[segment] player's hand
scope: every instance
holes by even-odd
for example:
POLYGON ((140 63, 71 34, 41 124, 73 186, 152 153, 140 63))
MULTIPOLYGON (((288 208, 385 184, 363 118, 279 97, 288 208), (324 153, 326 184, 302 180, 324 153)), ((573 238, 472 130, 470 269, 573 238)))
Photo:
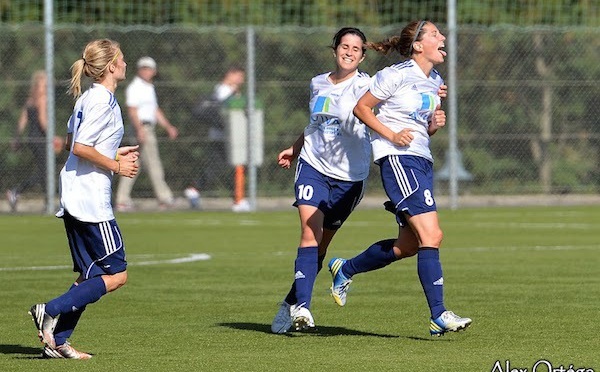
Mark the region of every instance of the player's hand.
POLYGON ((400 132, 394 133, 394 135, 392 141, 395 144, 402 147, 407 146, 411 143, 414 138, 414 136, 411 132, 414 130, 405 128, 406 129, 402 129, 400 132))
POLYGON ((118 157, 119 155, 119 160, 126 159, 130 159, 135 162, 139 157, 139 145, 134 145, 136 146, 128 146, 120 147, 117 151, 118 157))
POLYGON ((436 130, 445 126, 446 122, 446 118, 445 111, 441 109, 441 105, 438 105, 433 113, 431 122, 429 126, 430 131, 431 130, 436 130))
POLYGON ((291 165, 297 156, 294 152, 293 150, 293 146, 292 146, 280 152, 278 156, 278 164, 283 168, 288 169, 292 166, 291 165))
POLYGON ((169 138, 172 140, 176 139, 178 136, 178 131, 176 127, 172 125, 166 128, 167 133, 169 138))
POLYGON ((131 154, 128 154, 119 159, 119 175, 130 178, 132 178, 136 176, 138 172, 139 168, 137 161, 133 159, 135 157, 131 154))
POLYGON ((442 84, 439 89, 438 92, 438 96, 443 99, 447 97, 448 89, 447 85, 443 84, 442 84))

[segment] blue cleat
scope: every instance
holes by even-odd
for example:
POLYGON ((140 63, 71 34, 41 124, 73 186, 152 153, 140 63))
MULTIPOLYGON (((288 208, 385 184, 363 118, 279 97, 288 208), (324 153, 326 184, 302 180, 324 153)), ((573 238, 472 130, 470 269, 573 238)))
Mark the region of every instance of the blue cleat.
POLYGON ((340 258, 332 258, 329 263, 328 266, 332 276, 331 294, 335 302, 340 306, 345 306, 346 300, 347 292, 352 281, 350 278, 348 278, 343 274, 342 267, 346 262, 347 260, 340 258))
POLYGON ((441 336, 447 332, 457 332, 461 330, 465 329, 471 325, 472 321, 470 318, 462 318, 458 316, 451 311, 446 311, 437 318, 435 319, 430 318, 430 334, 437 337, 441 336))

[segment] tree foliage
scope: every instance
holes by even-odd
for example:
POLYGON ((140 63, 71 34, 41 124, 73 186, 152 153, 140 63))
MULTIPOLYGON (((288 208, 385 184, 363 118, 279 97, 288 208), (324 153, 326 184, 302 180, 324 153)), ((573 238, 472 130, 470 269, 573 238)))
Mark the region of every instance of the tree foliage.
MULTIPOLYGON (((290 0, 278 2, 271 0, 110 0, 97 1, 54 0, 54 11, 57 23, 92 25, 104 24, 128 26, 133 25, 145 25, 160 26, 164 25, 225 26, 244 26, 249 24, 259 26, 299 26, 308 27, 337 26, 349 24, 360 26, 385 26, 403 23, 416 18, 429 18, 441 23, 446 20, 447 0, 290 0)), ((462 0, 457 2, 457 17, 460 24, 494 25, 499 24, 530 25, 583 25, 592 27, 600 25, 600 7, 595 0, 462 0)), ((0 23, 43 22, 44 0, 11 1, 0 0, 0 23)))

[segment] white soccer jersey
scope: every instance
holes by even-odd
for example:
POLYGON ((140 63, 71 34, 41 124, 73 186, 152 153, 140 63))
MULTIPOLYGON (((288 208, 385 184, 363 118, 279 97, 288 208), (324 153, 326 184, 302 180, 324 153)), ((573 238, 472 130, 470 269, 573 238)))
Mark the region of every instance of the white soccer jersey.
POLYGON ((126 105, 129 107, 133 107, 137 108, 137 114, 140 121, 150 123, 154 125, 157 121, 156 113, 158 108, 158 101, 154 85, 144 80, 138 76, 136 76, 126 89, 126 105))
POLYGON ((367 178, 371 159, 370 139, 367 127, 354 116, 353 110, 359 98, 368 90, 370 79, 368 74, 358 71, 353 77, 335 85, 327 79, 330 73, 324 73, 313 78, 310 85, 311 95, 309 104, 310 114, 310 122, 304 131, 304 144, 299 156, 321 173, 336 179, 347 181, 360 181, 367 178))
POLYGON ((375 133, 372 136, 373 154, 376 161, 388 155, 414 155, 423 157, 433 162, 433 158, 429 147, 430 139, 428 132, 428 123, 436 107, 442 101, 438 95, 439 86, 443 84, 443 80, 437 71, 433 68, 428 78, 414 61, 411 59, 385 68, 375 75, 370 86, 370 91, 373 96, 383 101, 379 107, 378 118, 383 124, 395 132, 399 132, 403 129, 408 128, 412 129, 414 138, 409 146, 402 147, 397 146, 375 133))
POLYGON ((100 153, 110 158, 114 158, 121 142, 124 131, 121 110, 113 93, 101 84, 94 83, 75 103, 73 113, 68 122, 67 132, 72 134, 71 151, 65 164, 60 173, 60 209, 56 216, 61 217, 65 210, 71 215, 80 221, 97 223, 114 219, 111 202, 111 196, 112 172, 97 166, 88 161, 75 156, 72 151, 74 142, 93 147, 100 153))

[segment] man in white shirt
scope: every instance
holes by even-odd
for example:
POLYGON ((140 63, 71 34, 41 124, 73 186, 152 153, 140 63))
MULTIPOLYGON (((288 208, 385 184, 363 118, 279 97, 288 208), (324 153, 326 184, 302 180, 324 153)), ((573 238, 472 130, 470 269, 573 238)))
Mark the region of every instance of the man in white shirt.
MULTIPOLYGON (((158 149, 158 144, 155 132, 155 128, 157 124, 163 127, 171 140, 177 138, 178 130, 168 120, 159 106, 153 80, 157 73, 157 65, 154 59, 146 56, 139 59, 137 63, 138 70, 137 75, 126 89, 126 102, 129 118, 135 129, 138 142, 141 147, 141 162, 144 168, 148 172, 154 192, 161 208, 170 207, 174 201, 173 194, 164 178, 164 172, 158 149)), ((120 177, 116 197, 117 211, 129 211, 133 209, 133 203, 131 197, 131 191, 137 177, 133 178, 120 177)))

